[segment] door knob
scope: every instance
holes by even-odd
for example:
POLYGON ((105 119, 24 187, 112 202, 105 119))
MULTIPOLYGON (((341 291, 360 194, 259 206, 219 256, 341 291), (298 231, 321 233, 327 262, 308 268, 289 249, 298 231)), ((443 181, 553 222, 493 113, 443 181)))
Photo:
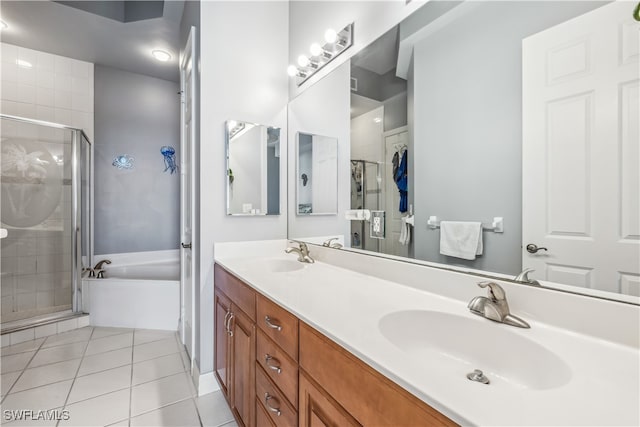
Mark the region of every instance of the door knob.
POLYGON ((185 244, 186 243, 181 243, 182 248, 186 249, 190 249, 192 248, 192 244, 191 243, 185 244))
POLYGON ((529 244, 526 246, 526 250, 530 253, 534 254, 541 250, 547 251, 548 249, 544 247, 538 247, 537 245, 533 244, 529 244))

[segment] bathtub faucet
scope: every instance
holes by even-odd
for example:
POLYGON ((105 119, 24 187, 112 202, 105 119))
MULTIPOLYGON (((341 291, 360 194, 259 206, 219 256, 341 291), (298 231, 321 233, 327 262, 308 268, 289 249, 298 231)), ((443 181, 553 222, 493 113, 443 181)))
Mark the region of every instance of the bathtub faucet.
POLYGON ((89 277, 104 278, 104 273, 103 264, 111 264, 111 260, 105 259, 100 261, 92 268, 94 269, 89 269, 89 277))

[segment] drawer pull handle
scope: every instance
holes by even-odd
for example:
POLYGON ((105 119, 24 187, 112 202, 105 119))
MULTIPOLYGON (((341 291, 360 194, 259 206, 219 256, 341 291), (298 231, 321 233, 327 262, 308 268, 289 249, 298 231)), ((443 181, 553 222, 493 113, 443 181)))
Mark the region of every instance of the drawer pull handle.
POLYGON ((269 316, 265 316, 265 322, 268 327, 274 329, 278 331, 280 331, 282 330, 282 326, 275 324, 270 321, 272 320, 269 316))
POLYGON ((268 410, 276 414, 276 416, 280 416, 281 412, 279 408, 273 407, 269 405, 269 401, 274 399, 277 403, 277 399, 273 396, 272 396, 267 393, 265 393, 265 404, 268 410))
POLYGON ((235 316, 231 311, 227 324, 228 322, 228 335, 231 337, 233 337, 233 331, 231 325, 232 320, 233 320, 235 316))
POLYGON ((279 374, 280 374, 282 370, 281 371, 280 363, 278 359, 266 353, 265 358, 265 363, 268 368, 275 371, 279 374), (275 365, 270 364, 270 360, 276 363, 275 365))
POLYGON ((228 335, 229 333, 229 317, 231 314, 230 310, 229 312, 228 310, 225 315, 224 322, 225 331, 228 335))

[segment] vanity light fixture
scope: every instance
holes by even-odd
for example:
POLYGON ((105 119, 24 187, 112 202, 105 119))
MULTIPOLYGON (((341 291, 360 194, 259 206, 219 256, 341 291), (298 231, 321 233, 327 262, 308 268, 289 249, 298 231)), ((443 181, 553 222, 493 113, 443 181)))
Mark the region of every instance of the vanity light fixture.
POLYGON ((298 66, 294 65, 289 65, 287 72, 289 76, 298 78, 297 85, 299 86, 315 73, 348 48, 353 45, 353 30, 354 24, 350 23, 338 32, 332 29, 327 29, 324 35, 325 44, 313 43, 309 49, 311 57, 304 55, 300 55, 297 60, 298 66))
POLYGON ((33 65, 29 62, 21 59, 17 59, 16 62, 17 65, 22 68, 27 68, 29 69, 33 67, 33 65))
POLYGON ((307 74, 304 71, 293 65, 290 65, 287 69, 287 71, 288 75, 292 77, 296 76, 300 77, 305 78, 307 74))
POLYGON ((316 69, 318 68, 318 63, 310 60, 309 58, 303 55, 298 56, 298 64, 300 67, 316 69))
POLYGON ((233 138, 239 134, 245 129, 246 125, 244 122, 238 122, 234 120, 231 120, 227 121, 227 127, 228 137, 229 141, 233 138))
POLYGON ((318 57, 322 56, 324 60, 329 59, 333 56, 332 52, 329 51, 324 49, 321 45, 317 43, 313 43, 310 47, 310 52, 313 58, 314 57, 318 57))
POLYGON ((166 62, 170 60, 172 55, 168 52, 160 49, 156 49, 151 52, 153 57, 157 60, 161 62, 166 62))
POLYGON ((324 38, 327 43, 332 44, 336 42, 338 37, 338 35, 336 31, 331 28, 330 28, 328 29, 327 29, 324 35, 324 38))

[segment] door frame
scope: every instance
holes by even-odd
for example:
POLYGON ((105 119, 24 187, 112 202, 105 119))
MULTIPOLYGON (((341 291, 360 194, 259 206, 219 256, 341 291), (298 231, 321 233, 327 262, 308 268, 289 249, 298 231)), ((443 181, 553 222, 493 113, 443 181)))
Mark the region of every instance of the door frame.
POLYGON ((194 365, 195 331, 195 299, 197 287, 196 262, 198 252, 198 247, 196 228, 196 206, 194 192, 196 185, 196 175, 194 171, 198 120, 196 107, 198 92, 196 74, 197 70, 196 27, 191 26, 188 38, 179 64, 180 74, 180 143, 182 158, 180 176, 180 233, 181 243, 190 243, 184 241, 184 228, 186 212, 185 188, 185 180, 189 181, 192 196, 190 199, 191 245, 190 249, 179 247, 181 268, 180 279, 180 308, 179 331, 181 341, 185 346, 191 362, 191 369, 194 365), (184 69, 189 59, 191 59, 192 73, 191 104, 191 143, 187 146, 185 127, 185 95, 186 83, 184 69), (186 292, 183 263, 184 259, 183 251, 191 250, 191 307, 185 307, 185 296, 186 292), (190 317, 191 333, 188 341, 186 336, 185 319, 186 315, 190 317), (184 153, 188 150, 190 154, 190 164, 186 169, 184 165, 184 153), (186 343, 190 342, 191 348, 187 348, 186 343))

